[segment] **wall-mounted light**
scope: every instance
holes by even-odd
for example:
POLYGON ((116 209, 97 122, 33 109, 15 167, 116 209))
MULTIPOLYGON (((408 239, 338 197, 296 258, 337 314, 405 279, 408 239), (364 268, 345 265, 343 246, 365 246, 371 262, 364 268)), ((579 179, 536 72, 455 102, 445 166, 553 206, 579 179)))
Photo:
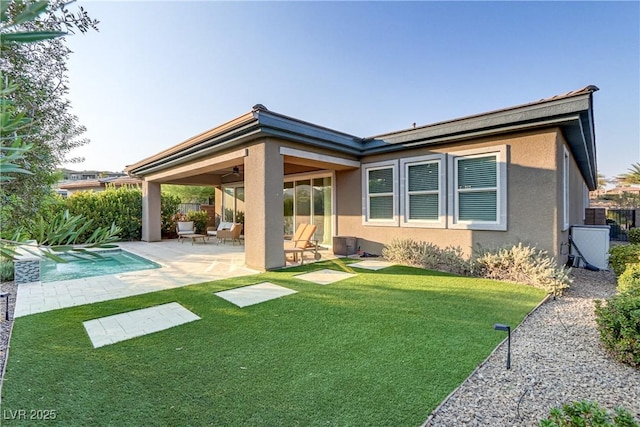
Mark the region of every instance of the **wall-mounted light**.
POLYGON ((507 359, 506 365, 506 369, 510 369, 511 364, 510 337, 510 333, 511 329, 510 326, 503 324, 499 324, 497 323, 493 325, 494 329, 495 330, 502 331, 506 331, 508 335, 507 359))

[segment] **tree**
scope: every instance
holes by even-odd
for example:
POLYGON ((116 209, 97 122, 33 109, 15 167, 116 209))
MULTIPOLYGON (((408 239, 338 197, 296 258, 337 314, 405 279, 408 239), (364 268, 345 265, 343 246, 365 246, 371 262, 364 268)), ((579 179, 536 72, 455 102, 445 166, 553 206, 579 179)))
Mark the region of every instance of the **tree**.
MULTIPOLYGON (((26 2, 18 0, 12 3, 0 0, 0 51, 3 55, 0 70, 0 195, 1 199, 0 212, 0 227, 4 226, 4 219, 14 217, 14 207, 21 206, 18 202, 33 195, 29 193, 11 194, 11 185, 35 176, 41 163, 29 163, 29 157, 35 155, 34 160, 41 160, 47 165, 56 154, 53 150, 64 146, 69 130, 64 123, 55 136, 47 132, 55 127, 51 126, 53 117, 36 114, 36 104, 31 104, 30 115, 21 97, 21 86, 10 80, 5 68, 11 70, 11 61, 5 61, 4 53, 11 52, 20 57, 19 46, 40 44, 33 42, 53 41, 66 33, 61 31, 45 29, 40 25, 32 26, 49 5, 48 1, 26 2), (55 144, 56 137, 63 139, 63 144, 55 144), (30 144, 22 141, 30 139, 30 144), (37 156, 44 154, 45 158, 37 156)), ((110 243, 118 240, 119 228, 113 224, 109 227, 97 228, 84 242, 84 246, 75 246, 83 234, 90 229, 92 222, 80 216, 71 217, 67 212, 61 212, 50 221, 40 220, 34 230, 39 243, 27 242, 21 234, 21 228, 17 226, 12 239, 0 238, 0 261, 17 256, 14 247, 19 244, 23 250, 64 262, 56 253, 67 252, 84 252, 85 247, 111 247, 110 243)), ((77 19, 61 5, 62 18, 56 18, 53 11, 48 14, 60 23, 72 22, 81 30, 91 23, 82 9, 77 19)), ((17 80, 27 84, 38 80, 39 74, 36 69, 33 76, 17 74, 17 80)), ((55 96, 44 96, 40 100, 55 105, 55 96)), ((45 186, 48 180, 36 181, 36 188, 45 186)), ((23 93, 24 98, 28 98, 32 95, 23 93)), ((5 234, 7 229, 0 229, 5 234)))
MULTIPOLYGON (((83 136, 85 129, 71 112, 70 102, 66 98, 69 89, 66 64, 70 51, 61 35, 66 33, 83 32, 97 28, 98 22, 91 19, 81 6, 77 15, 72 14, 62 0, 47 1, 1 0, 2 10, 2 42, 0 46, 0 70, 2 82, 3 98, 26 122, 17 130, 11 130, 30 150, 16 151, 11 163, 14 168, 26 170, 31 172, 14 175, 0 187, 0 225, 3 230, 13 230, 25 225, 28 219, 36 217, 42 205, 50 196, 56 167, 62 162, 73 160, 67 157, 73 149, 89 142, 83 136), (23 35, 15 40, 16 34, 23 35)), ((4 138, 1 146, 6 147, 11 145, 4 138)), ((3 137, 9 136, 3 127, 3 137)))
POLYGON ((628 172, 617 176, 616 178, 619 183, 623 185, 640 184, 640 163, 634 163, 628 170, 628 172))
POLYGON ((597 190, 604 190, 608 183, 608 181, 604 175, 600 173, 598 173, 597 178, 597 183, 598 185, 597 190))
POLYGON ((208 204, 210 200, 214 200, 214 188, 211 186, 197 186, 164 184, 166 185, 162 185, 162 192, 169 195, 179 197, 182 203, 201 203, 208 204))

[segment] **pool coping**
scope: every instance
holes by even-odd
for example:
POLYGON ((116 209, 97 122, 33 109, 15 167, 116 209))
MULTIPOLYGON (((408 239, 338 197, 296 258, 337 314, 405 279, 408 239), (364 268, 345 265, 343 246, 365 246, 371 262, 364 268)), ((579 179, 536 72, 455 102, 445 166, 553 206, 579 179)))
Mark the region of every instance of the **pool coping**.
POLYGON ((125 251, 160 265, 160 268, 151 269, 62 281, 44 282, 39 281, 22 283, 17 286, 15 317, 20 317, 47 311, 88 304, 180 287, 205 282, 259 273, 259 271, 247 268, 244 263, 244 248, 236 246, 196 245, 182 245, 176 241, 169 240, 160 242, 118 242, 118 248, 111 248, 125 251))
MULTIPOLYGON (((129 254, 144 261, 144 262, 153 264, 152 267, 123 271, 96 274, 87 276, 78 277, 53 280, 42 280, 42 262, 55 262, 45 258, 41 259, 40 260, 40 282, 45 283, 50 283, 60 281, 72 280, 86 278, 121 274, 129 272, 150 270, 165 267, 165 266, 143 256, 119 247, 120 248, 110 248, 101 250, 98 248, 90 248, 93 249, 99 249, 97 250, 86 251, 97 254, 107 254, 124 253, 129 254)), ((78 254, 82 256, 82 253, 78 254)), ((74 260, 70 260, 71 263, 74 260)))

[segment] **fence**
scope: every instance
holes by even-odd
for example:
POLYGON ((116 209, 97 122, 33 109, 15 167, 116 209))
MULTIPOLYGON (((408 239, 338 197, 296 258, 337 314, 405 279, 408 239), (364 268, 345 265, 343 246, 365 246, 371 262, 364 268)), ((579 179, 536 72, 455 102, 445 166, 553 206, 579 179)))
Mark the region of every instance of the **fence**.
POLYGON ((636 223, 637 209, 608 209, 606 215, 606 224, 610 226, 610 240, 621 241, 629 241, 629 230, 636 227, 636 223))
POLYGON ((209 219, 206 226, 217 226, 219 222, 219 216, 217 219, 215 212, 214 205, 194 203, 181 203, 178 208, 178 210, 181 214, 186 215, 190 211, 206 211, 209 216, 209 219))
POLYGON ((197 203, 181 203, 178 208, 178 209, 181 214, 185 215, 190 211, 200 211, 201 209, 201 204, 197 203))

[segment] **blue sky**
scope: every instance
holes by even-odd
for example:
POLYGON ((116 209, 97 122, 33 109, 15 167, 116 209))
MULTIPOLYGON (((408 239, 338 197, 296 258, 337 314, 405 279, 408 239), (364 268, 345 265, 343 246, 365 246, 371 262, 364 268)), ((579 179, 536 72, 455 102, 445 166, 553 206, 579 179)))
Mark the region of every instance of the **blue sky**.
POLYGON ((100 20, 100 31, 66 38, 73 53, 68 63, 73 111, 87 128, 91 144, 71 154, 85 157, 85 163, 66 165, 76 169, 118 170, 251 110, 258 102, 277 112, 363 137, 451 119, 530 102, 593 84, 602 89, 595 93, 594 110, 599 171, 609 178, 624 172, 633 162, 640 162, 640 4, 636 2, 146 2, 113 2, 79 1, 92 18, 100 20))

